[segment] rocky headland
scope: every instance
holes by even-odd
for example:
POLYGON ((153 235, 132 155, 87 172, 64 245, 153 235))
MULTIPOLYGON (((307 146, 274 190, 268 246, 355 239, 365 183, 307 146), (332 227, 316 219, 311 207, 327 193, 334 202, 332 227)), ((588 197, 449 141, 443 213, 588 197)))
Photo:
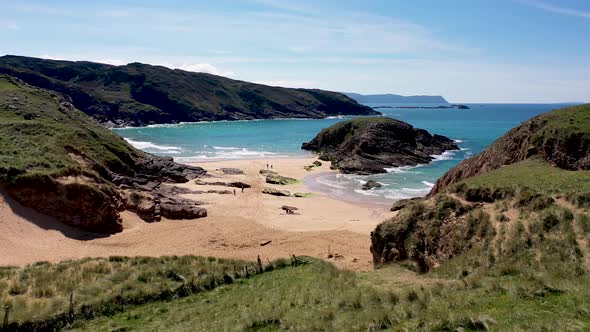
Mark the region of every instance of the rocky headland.
POLYGON ((100 126, 92 119, 76 109, 67 96, 31 86, 11 76, 0 75, 0 184, 4 190, 22 204, 73 226, 101 233, 114 233, 122 230, 120 212, 127 209, 135 211, 146 221, 159 221, 162 216, 172 219, 192 219, 206 216, 207 212, 200 202, 179 198, 178 194, 185 193, 172 190, 163 183, 183 183, 205 175, 206 171, 202 168, 177 164, 172 159, 150 155, 134 148, 118 136, 100 126))
POLYGON ((450 170, 438 180, 432 190, 431 195, 435 194, 445 187, 449 185, 471 177, 486 173, 493 170, 531 158, 537 157, 559 168, 570 170, 590 170, 590 116, 588 112, 588 105, 580 105, 561 109, 540 115, 526 121, 519 126, 511 130, 500 138, 478 155, 463 161, 458 165, 450 170))
POLYGON ((108 127, 141 126, 152 124, 204 121, 265 119, 280 118, 322 118, 339 115, 378 115, 378 112, 340 93, 313 89, 299 89, 275 87, 235 80, 211 74, 192 72, 138 63, 119 66, 83 61, 61 61, 8 55, 0 57, 0 72, 16 77, 31 85, 67 95, 75 107, 108 127))
POLYGON ((332 167, 344 173, 366 174, 385 173, 387 168, 405 166, 412 166, 428 163, 434 160, 433 155, 439 155, 446 151, 460 149, 454 141, 444 136, 431 134, 425 130, 416 128, 402 121, 385 117, 366 117, 341 122, 323 130, 311 141, 302 145, 302 149, 317 152, 322 160, 331 161, 332 167))
POLYGON ((439 268, 447 273, 465 276, 479 271, 495 275, 511 269, 521 271, 561 271, 569 276, 578 275, 588 269, 587 258, 590 253, 587 248, 590 200, 590 103, 552 111, 530 119, 507 133, 478 155, 462 162, 441 177, 427 197, 396 202, 392 208, 396 215, 376 227, 371 236, 371 251, 376 265, 391 262, 412 262, 417 270, 422 272, 439 268))

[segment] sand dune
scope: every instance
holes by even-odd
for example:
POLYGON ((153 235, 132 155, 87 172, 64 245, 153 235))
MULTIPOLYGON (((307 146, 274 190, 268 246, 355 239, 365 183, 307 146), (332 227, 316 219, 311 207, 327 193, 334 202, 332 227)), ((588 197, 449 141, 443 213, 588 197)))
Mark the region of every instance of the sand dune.
MULTIPOLYGON (((206 202, 209 217, 203 219, 178 221, 164 219, 158 223, 147 224, 130 212, 123 213, 125 230, 119 234, 103 237, 66 226, 58 221, 21 206, 0 192, 0 265, 23 265, 38 261, 56 261, 86 257, 118 255, 137 256, 183 255, 187 254, 253 260, 259 255, 265 259, 285 258, 291 254, 312 256, 327 259, 328 251, 342 255, 331 259, 339 266, 354 270, 371 270, 370 232, 378 223, 391 215, 386 206, 353 204, 336 200, 318 192, 307 198, 277 197, 262 194, 261 189, 266 186, 289 190, 293 193, 310 191, 302 184, 279 186, 267 185, 258 173, 259 169, 266 168, 266 163, 272 163, 273 169, 283 175, 300 179, 309 174, 303 167, 312 163, 314 158, 298 159, 250 160, 223 161, 199 164, 210 172, 211 176, 203 181, 244 181, 254 186, 243 193, 238 188, 236 195, 203 194, 185 196, 206 202), (217 169, 222 167, 236 167, 245 171, 246 175, 225 175, 217 169), (287 215, 280 208, 283 204, 299 207, 298 215, 287 215), (267 241, 273 241, 264 247, 259 244, 267 241)), ((196 189, 229 189, 221 186, 202 186, 191 182, 180 186, 196 189)), ((311 172, 329 171, 325 165, 311 172)))

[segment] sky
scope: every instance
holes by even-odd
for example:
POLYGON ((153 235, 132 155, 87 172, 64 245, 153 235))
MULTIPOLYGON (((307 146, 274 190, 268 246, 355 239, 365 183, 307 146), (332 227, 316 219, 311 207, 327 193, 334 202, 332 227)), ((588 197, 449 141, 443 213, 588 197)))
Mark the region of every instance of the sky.
POLYGON ((121 65, 132 62, 140 62, 199 72, 206 72, 242 80, 278 86, 316 88, 345 92, 441 95, 453 102, 538 103, 590 101, 590 1, 584 0, 414 0, 366 0, 362 1, 330 0, 226 0, 204 1, 104 0, 100 1, 48 0, 0 0, 0 55, 9 54, 68 60, 86 60, 121 65))

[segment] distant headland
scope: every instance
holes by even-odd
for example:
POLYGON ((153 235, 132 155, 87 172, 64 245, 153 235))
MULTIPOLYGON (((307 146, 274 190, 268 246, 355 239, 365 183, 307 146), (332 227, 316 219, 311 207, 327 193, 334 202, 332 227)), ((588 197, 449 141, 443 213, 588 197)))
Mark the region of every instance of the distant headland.
POLYGON ((448 104, 448 101, 444 97, 435 95, 425 95, 405 96, 394 94, 376 94, 366 95, 355 93, 342 93, 345 95, 355 100, 360 103, 408 103, 431 104, 448 104))

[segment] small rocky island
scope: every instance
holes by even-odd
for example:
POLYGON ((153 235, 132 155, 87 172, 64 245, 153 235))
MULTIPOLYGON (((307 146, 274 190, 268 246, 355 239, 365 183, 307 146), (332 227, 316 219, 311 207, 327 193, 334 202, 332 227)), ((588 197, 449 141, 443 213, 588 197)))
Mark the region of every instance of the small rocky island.
POLYGON ((316 137, 309 142, 302 145, 302 149, 317 152, 320 159, 332 162, 332 167, 344 173, 352 173, 364 175, 387 172, 385 168, 405 166, 412 166, 431 162, 434 155, 438 155, 448 150, 458 150, 459 148, 453 140, 441 135, 432 135, 425 130, 416 128, 409 124, 399 120, 385 117, 364 117, 338 123, 321 131, 316 137))

